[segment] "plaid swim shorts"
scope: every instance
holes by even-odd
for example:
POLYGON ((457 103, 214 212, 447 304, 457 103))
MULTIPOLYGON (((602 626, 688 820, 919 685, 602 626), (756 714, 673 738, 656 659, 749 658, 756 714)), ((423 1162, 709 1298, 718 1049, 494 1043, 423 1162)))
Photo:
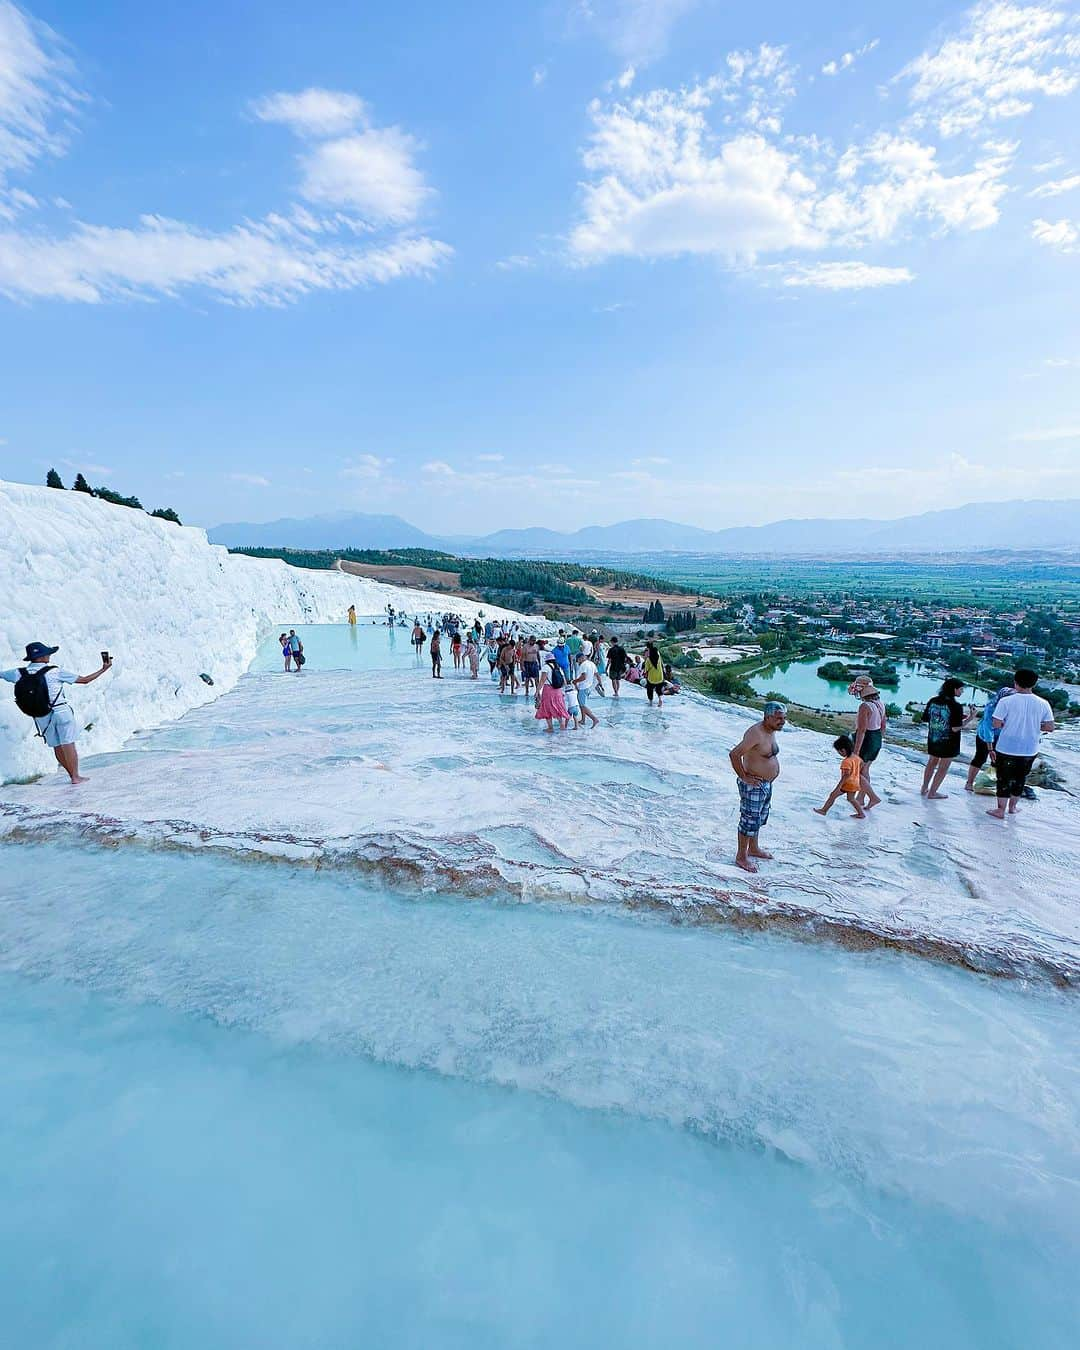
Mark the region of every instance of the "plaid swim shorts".
POLYGON ((738 784, 740 799, 739 833, 746 836, 756 836, 761 828, 767 823, 770 811, 773 783, 769 781, 749 786, 740 778, 738 784))

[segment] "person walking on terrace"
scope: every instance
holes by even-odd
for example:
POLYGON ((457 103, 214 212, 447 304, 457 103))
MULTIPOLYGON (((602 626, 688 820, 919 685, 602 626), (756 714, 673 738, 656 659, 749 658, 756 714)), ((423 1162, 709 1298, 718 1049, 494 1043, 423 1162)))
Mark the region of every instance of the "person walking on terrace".
POLYGON ((860 819, 866 819, 866 814, 859 799, 862 790, 861 779, 862 761, 856 753, 851 738, 843 734, 833 742, 833 748, 841 755, 840 776, 837 784, 829 795, 822 807, 814 808, 816 814, 826 816, 833 805, 840 796, 845 796, 853 809, 853 816, 860 819))
POLYGON ((925 706, 921 720, 928 725, 927 762, 924 772, 921 795, 931 800, 941 800, 948 796, 939 790, 954 758, 961 752, 961 732, 971 719, 956 697, 965 687, 965 682, 952 676, 943 682, 938 694, 929 700, 925 706))
POLYGON ((1014 675, 1014 691, 1010 697, 999 701, 992 719, 993 727, 998 733, 996 751, 997 807, 986 814, 1000 820, 1017 813, 1018 803, 1038 751, 1041 734, 1055 730, 1054 711, 1047 701, 1033 692, 1038 679, 1036 672, 1028 669, 1020 669, 1014 675))
POLYGON ((868 676, 862 676, 853 683, 852 690, 860 700, 853 745, 853 754, 860 759, 860 805, 867 810, 881 803, 881 798, 873 789, 870 776, 870 767, 880 754, 887 725, 887 714, 879 692, 868 676))
POLYGON ((53 751, 56 761, 67 773, 73 786, 88 781, 79 772, 79 761, 76 745, 77 729, 73 710, 67 700, 64 686, 71 684, 86 685, 98 679, 111 668, 112 659, 104 652, 101 667, 93 673, 81 676, 67 670, 48 664, 48 659, 58 651, 59 647, 32 641, 25 648, 25 665, 1 672, 0 678, 16 685, 15 698, 20 710, 33 718, 38 734, 53 751))
POLYGON ((759 833, 769 819, 773 785, 780 773, 779 750, 775 736, 786 723, 786 706, 772 699, 765 704, 761 721, 749 728, 739 744, 729 752, 729 758, 738 782, 740 805, 736 865, 750 873, 758 872, 756 860, 770 860, 772 855, 759 847, 759 833))

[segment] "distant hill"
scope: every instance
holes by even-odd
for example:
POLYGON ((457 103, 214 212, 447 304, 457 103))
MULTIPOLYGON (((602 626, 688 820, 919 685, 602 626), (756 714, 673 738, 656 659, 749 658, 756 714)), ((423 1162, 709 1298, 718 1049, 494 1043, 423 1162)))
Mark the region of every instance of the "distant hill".
POLYGON ((605 551, 631 552, 636 551, 707 551, 714 548, 717 532, 656 518, 630 520, 607 526, 589 526, 572 533, 564 533, 542 528, 517 530, 507 529, 468 542, 469 550, 488 549, 498 552, 605 551))
POLYGON ((506 530, 468 543, 469 551, 484 549, 508 553, 544 553, 548 556, 579 551, 648 552, 833 554, 965 551, 991 548, 1006 550, 1078 548, 1080 544, 1080 500, 975 503, 893 520, 809 518, 712 531, 662 520, 644 519, 562 533, 548 530, 506 530))
POLYGON ((445 541, 438 540, 397 516, 368 514, 343 511, 303 518, 284 518, 263 523, 226 523, 207 530, 210 542, 233 547, 285 547, 297 549, 370 548, 379 549, 409 547, 442 549, 445 541))
POLYGON ((553 557, 581 552, 657 552, 799 554, 946 552, 1080 548, 1080 500, 974 503, 892 520, 856 519, 791 519, 760 526, 735 527, 713 531, 656 518, 642 518, 565 533, 540 527, 502 530, 484 537, 448 539, 431 536, 398 517, 342 512, 302 519, 285 519, 266 523, 221 525, 209 531, 210 541, 231 546, 286 547, 310 549, 418 547, 475 555, 553 557))

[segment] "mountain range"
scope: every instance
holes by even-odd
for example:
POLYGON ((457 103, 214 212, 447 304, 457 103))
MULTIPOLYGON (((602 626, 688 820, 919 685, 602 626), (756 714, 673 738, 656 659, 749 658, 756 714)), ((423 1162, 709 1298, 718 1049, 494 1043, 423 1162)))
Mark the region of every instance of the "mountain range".
POLYGON ((830 554, 1052 549, 1080 549, 1080 500, 974 503, 891 520, 861 519, 788 519, 765 525, 732 527, 715 531, 650 517, 603 526, 590 526, 568 533, 542 528, 508 529, 480 537, 439 537, 427 533, 396 516, 344 512, 259 523, 226 523, 208 531, 211 542, 232 546, 288 547, 309 549, 417 547, 474 555, 548 557, 587 552, 682 552, 728 554, 830 554))

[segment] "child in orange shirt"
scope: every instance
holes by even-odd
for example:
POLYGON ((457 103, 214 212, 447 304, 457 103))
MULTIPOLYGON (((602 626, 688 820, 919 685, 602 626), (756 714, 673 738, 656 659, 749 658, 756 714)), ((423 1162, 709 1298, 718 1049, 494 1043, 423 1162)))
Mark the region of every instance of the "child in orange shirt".
POLYGON ((825 816, 831 807, 841 795, 846 796, 853 809, 853 816, 861 819, 867 816, 859 803, 857 795, 860 790, 861 758, 854 753, 854 743, 848 735, 842 735, 834 743, 834 748, 842 757, 840 769, 840 781, 830 794, 822 808, 814 808, 816 813, 825 816))

